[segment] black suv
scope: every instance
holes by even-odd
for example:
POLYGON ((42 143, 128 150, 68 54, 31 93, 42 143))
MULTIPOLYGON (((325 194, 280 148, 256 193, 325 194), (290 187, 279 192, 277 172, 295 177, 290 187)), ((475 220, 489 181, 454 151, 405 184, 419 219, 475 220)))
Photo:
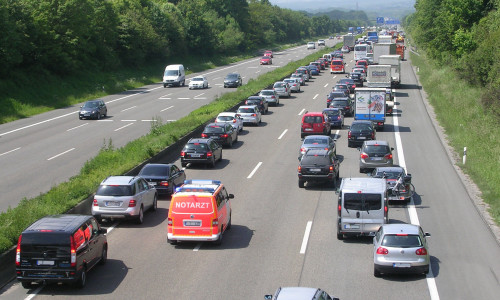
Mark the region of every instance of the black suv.
POLYGON ((25 229, 19 237, 16 254, 16 270, 17 278, 24 288, 31 288, 33 282, 73 283, 81 289, 85 286, 87 278, 87 272, 97 265, 106 263, 108 247, 106 234, 107 230, 101 228, 95 217, 88 215, 52 215, 40 219, 25 229))
POLYGON ((372 121, 366 120, 354 120, 349 128, 348 135, 348 147, 361 146, 365 140, 375 140, 376 136, 376 131, 372 121))
POLYGON ((106 105, 103 100, 92 100, 85 102, 80 108, 79 115, 79 119, 100 119, 107 116, 107 109, 106 105))
POLYGON ((201 135, 202 138, 213 138, 218 144, 222 145, 226 145, 232 147, 233 143, 238 141, 238 131, 229 123, 218 122, 220 123, 211 123, 207 125, 201 135))
POLYGON ((339 160, 332 151, 321 149, 309 149, 301 158, 298 168, 298 184, 299 188, 304 188, 305 182, 325 182, 330 184, 334 187, 336 187, 339 176, 339 160))
POLYGON ((181 152, 181 166, 186 167, 188 163, 196 163, 207 164, 214 168, 216 161, 222 160, 222 147, 212 138, 191 138, 181 152))
POLYGON ((268 107, 269 105, 265 97, 261 96, 251 96, 245 101, 245 105, 257 105, 261 113, 262 114, 266 114, 268 111, 268 107))
POLYGON ((337 98, 344 99, 348 99, 344 92, 340 91, 331 91, 327 96, 327 98, 326 107, 329 108, 334 99, 339 99, 337 98))
POLYGON ((352 116, 354 115, 354 111, 353 104, 350 98, 334 98, 328 107, 331 108, 338 108, 343 110, 345 116, 352 116))
POLYGON ((242 85, 242 77, 237 73, 229 73, 224 79, 224 88, 231 87, 238 87, 242 85))

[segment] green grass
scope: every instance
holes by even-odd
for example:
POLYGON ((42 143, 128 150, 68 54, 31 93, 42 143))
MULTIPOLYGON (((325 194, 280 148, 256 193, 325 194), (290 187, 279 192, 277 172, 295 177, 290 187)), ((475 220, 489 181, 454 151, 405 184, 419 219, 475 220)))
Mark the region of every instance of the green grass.
POLYGON ((480 99, 483 92, 481 88, 471 86, 459 78, 450 67, 435 66, 424 57, 411 54, 412 63, 419 68, 419 77, 431 104, 434 108, 439 122, 447 134, 450 144, 457 153, 463 153, 463 148, 467 146, 467 158, 465 166, 461 160, 455 163, 469 175, 481 190, 483 200, 490 205, 489 211, 496 223, 500 225, 500 180, 500 133, 498 121, 494 115, 482 107, 480 99))

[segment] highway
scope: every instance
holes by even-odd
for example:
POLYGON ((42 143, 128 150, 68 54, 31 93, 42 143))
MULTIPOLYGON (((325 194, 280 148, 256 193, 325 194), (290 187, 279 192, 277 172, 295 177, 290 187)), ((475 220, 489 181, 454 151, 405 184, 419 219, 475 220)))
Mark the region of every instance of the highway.
MULTIPOLYGON (((377 132, 377 138, 388 141, 395 150, 395 162, 406 166, 416 188, 416 194, 410 205, 391 205, 389 209, 390 222, 420 223, 425 231, 433 234, 429 238, 432 272, 427 276, 385 276, 379 279, 373 276, 372 238, 355 238, 339 241, 336 237, 337 196, 334 187, 319 185, 299 189, 297 182, 298 151, 300 146, 300 120, 304 111, 321 111, 325 106, 327 93, 341 76, 323 72, 290 98, 280 99, 280 107, 271 107, 269 115, 264 115, 261 127, 245 127, 233 149, 224 149, 224 160, 213 169, 197 166, 186 168, 188 179, 220 179, 235 197, 232 201, 232 229, 226 233, 221 246, 202 243, 187 243, 173 246, 166 243, 166 218, 169 205, 168 199, 160 201, 158 212, 145 214, 145 224, 124 223, 110 224, 108 263, 89 272, 87 286, 81 291, 68 286, 50 285, 27 291, 14 281, 0 292, 1 299, 65 299, 72 296, 87 299, 263 299, 264 294, 272 294, 280 286, 303 286, 318 287, 341 299, 496 299, 500 293, 500 246, 474 206, 452 164, 425 108, 423 95, 409 61, 402 63, 402 87, 396 90, 396 114, 388 119, 385 130, 377 132)), ((167 103, 157 97, 180 90, 144 87, 146 93, 131 97, 137 99, 112 102, 111 119, 137 119, 127 130, 142 134, 149 130, 149 123, 140 121, 171 105, 178 106, 180 102, 173 93, 167 103), (119 111, 133 106, 139 106, 123 112, 119 111)), ((337 137, 337 153, 341 160, 340 178, 367 176, 359 173, 358 149, 347 147, 347 127, 331 133, 337 137)), ((63 132, 57 141, 63 142, 68 134, 63 131, 84 123, 74 114, 63 126, 64 118, 58 119, 49 125, 39 125, 52 134, 63 132)), ((60 157, 59 168, 79 169, 76 149, 60 157)), ((106 126, 114 130, 128 123, 116 120, 112 122, 90 122, 86 131, 106 126)), ((257 60, 241 65, 239 71, 246 77, 264 67, 255 68, 257 60)), ((194 99, 182 100, 184 105, 178 114, 194 108, 194 99)), ((56 145, 61 152, 77 145, 58 145, 53 141, 35 143, 56 145)), ((12 141, 25 139, 19 134, 1 136, 12 141)), ((124 143, 118 133, 112 136, 114 144, 124 143)), ((354 63, 350 53, 346 58, 348 71, 354 63)), ((43 161, 37 166, 47 173, 48 162, 43 161)), ((96 152, 102 143, 101 135, 95 140, 96 152)), ((23 134, 35 136, 32 126, 23 134)), ((352 117, 346 117, 345 125, 352 123, 352 117)), ((307 53, 304 46, 294 50, 307 53)), ((190 96, 205 91, 189 91, 190 96)), ((164 114, 164 120, 177 115, 164 114)), ((218 80, 208 77, 213 86, 218 80)), ((11 153, 19 156, 21 149, 11 153)), ((10 130, 2 127, 1 133, 10 130)), ((55 155, 47 152, 44 157, 55 155)), ((124 95, 111 96, 118 99, 124 95)))

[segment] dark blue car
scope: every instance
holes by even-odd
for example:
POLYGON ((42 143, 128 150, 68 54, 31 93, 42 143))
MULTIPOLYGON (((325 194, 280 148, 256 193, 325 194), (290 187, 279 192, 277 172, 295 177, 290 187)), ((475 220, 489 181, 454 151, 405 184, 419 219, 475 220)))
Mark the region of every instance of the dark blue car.
POLYGON ((335 127, 341 129, 343 128, 344 122, 344 117, 342 109, 336 108, 327 108, 323 110, 323 113, 326 113, 329 118, 330 123, 331 127, 335 127))
POLYGON ((318 66, 311 64, 310 66, 309 64, 310 71, 311 69, 311 74, 314 75, 319 75, 319 71, 318 66))

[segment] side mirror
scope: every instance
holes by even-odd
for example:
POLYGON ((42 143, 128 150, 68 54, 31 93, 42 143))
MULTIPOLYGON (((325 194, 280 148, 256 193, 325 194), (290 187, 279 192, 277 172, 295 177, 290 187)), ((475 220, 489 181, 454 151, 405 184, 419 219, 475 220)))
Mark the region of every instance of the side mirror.
POLYGON ((274 296, 270 295, 265 295, 264 298, 266 300, 272 300, 272 297, 274 296))
POLYGON ((395 150, 393 149, 395 148, 391 147, 391 151, 395 150))
POLYGON ((235 198, 234 197, 234 194, 228 194, 228 198, 231 199, 235 198))
POLYGON ((432 235, 428 232, 426 232, 423 234, 427 237, 430 237, 432 235))
POLYGON ((361 147, 358 147, 357 150, 360 151, 361 151, 361 147))
POLYGON ((101 234, 107 234, 107 229, 105 228, 100 228, 102 229, 98 230, 98 233, 101 234))

